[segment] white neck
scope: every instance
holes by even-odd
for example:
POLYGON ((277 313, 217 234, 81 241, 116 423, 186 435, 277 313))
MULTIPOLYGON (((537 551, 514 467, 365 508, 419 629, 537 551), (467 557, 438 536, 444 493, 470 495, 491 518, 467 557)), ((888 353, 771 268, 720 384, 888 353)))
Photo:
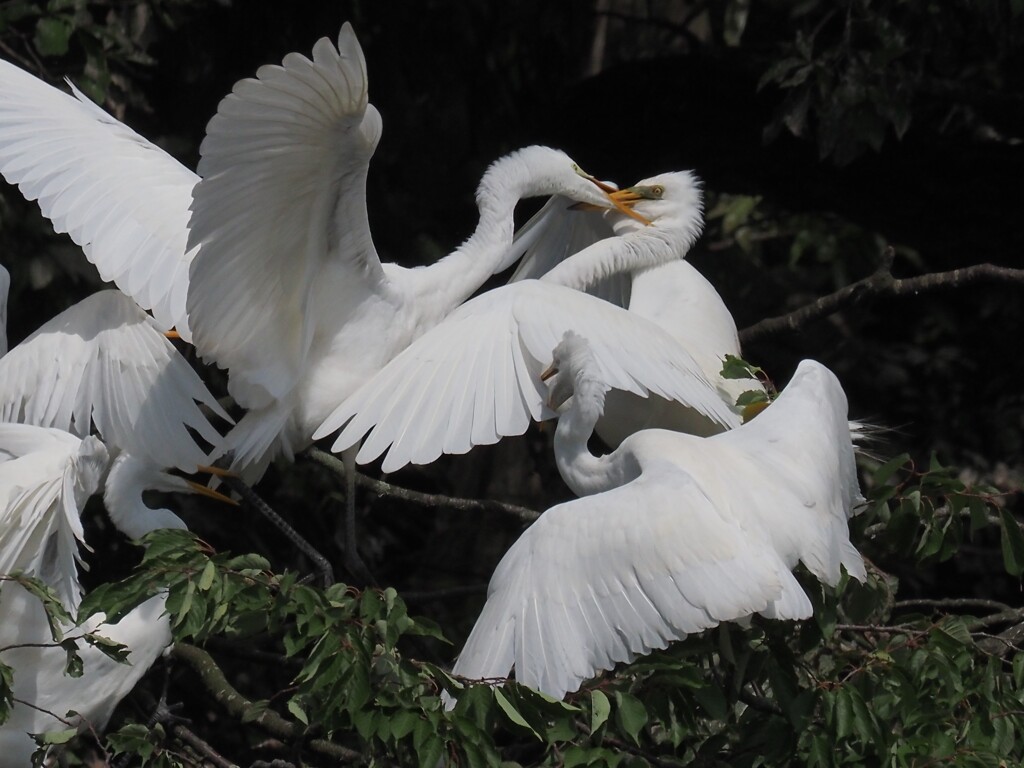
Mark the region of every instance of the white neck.
POLYGON ((173 492, 191 491, 182 479, 165 473, 147 461, 122 452, 114 461, 107 478, 104 493, 104 502, 112 522, 118 530, 135 541, 153 530, 164 528, 182 529, 186 527, 183 521, 169 510, 161 508, 155 509, 149 507, 143 502, 142 493, 146 489, 173 492))
POLYGON ((546 171, 545 161, 550 162, 550 151, 542 148, 528 148, 507 156, 493 163, 481 180, 477 193, 479 216, 478 224, 469 238, 449 255, 425 269, 410 271, 419 274, 418 292, 438 297, 437 301, 449 309, 465 301, 492 275, 510 266, 511 245, 514 229, 514 209, 519 200, 528 197, 553 194, 558 191, 557 184, 546 171))
POLYGON ((630 454, 620 449, 601 457, 593 456, 588 447, 588 442, 603 411, 607 386, 588 376, 585 371, 577 374, 572 405, 559 419, 554 438, 556 462, 560 475, 573 492, 579 496, 591 495, 621 486, 639 476, 639 468, 630 454))

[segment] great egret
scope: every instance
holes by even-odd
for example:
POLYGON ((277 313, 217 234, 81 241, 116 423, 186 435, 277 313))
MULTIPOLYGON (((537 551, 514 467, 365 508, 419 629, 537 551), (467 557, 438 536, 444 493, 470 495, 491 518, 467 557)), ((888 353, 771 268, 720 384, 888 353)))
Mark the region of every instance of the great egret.
MULTIPOLYGON (((79 513, 86 499, 102 487, 105 506, 115 527, 134 540, 157 528, 184 528, 184 523, 168 509, 152 509, 143 502, 143 490, 210 493, 206 488, 160 470, 165 465, 193 472, 205 453, 190 435, 190 429, 209 442, 219 437, 196 403, 228 417, 148 315, 117 290, 93 294, 48 322, 0 360, 0 422, 0 432, 0 574, 23 571, 49 584, 69 613, 76 613, 81 598, 76 549, 83 536, 79 513), (95 425, 111 448, 89 433, 95 425)), ((130 648, 130 666, 116 663, 90 646, 80 649, 85 675, 76 679, 64 675, 66 652, 53 646, 42 604, 18 585, 8 581, 0 589, 0 658, 15 670, 15 706, 0 730, 0 748, 12 764, 27 765, 36 746, 29 734, 64 728, 64 714, 73 709, 81 715, 73 721, 101 729, 119 700, 128 693, 171 640, 162 596, 151 597, 114 625, 106 625, 102 614, 90 617, 78 632, 95 631, 130 648)), ((6 305, 7 295, 2 291, 0 305, 6 305)))
MULTIPOLYGON (((532 278, 555 282, 602 297, 662 327, 687 349, 730 407, 741 393, 764 386, 752 379, 725 379, 720 375, 725 355, 742 357, 735 321, 716 289, 684 258, 703 227, 703 202, 699 179, 689 172, 673 172, 642 180, 620 194, 627 198, 661 198, 661 209, 641 208, 646 216, 657 217, 654 227, 640 227, 635 220, 612 211, 569 211, 567 202, 555 199, 539 211, 514 237, 513 252, 523 256, 510 282, 532 278), (598 269, 599 264, 580 264, 595 242, 616 237, 651 237, 670 227, 680 228, 690 236, 679 240, 675 259, 651 265, 641 258, 616 270, 598 269)), ((630 434, 644 428, 663 428, 706 436, 721 431, 723 427, 678 404, 656 396, 642 399, 630 393, 612 389, 606 397, 604 413, 595 431, 612 448, 630 434)))
POLYGON ((493 575, 484 608, 453 670, 471 679, 503 678, 514 665, 518 681, 560 698, 598 672, 716 624, 758 613, 783 620, 811 616, 811 603, 789 570, 801 562, 824 583, 836 585, 844 568, 854 579, 865 579, 864 561, 849 540, 847 519, 861 502, 847 420, 847 401, 837 378, 821 364, 805 359, 780 397, 754 420, 731 431, 705 438, 663 430, 644 430, 629 437, 611 454, 595 458, 586 445, 601 412, 608 384, 586 340, 569 333, 554 351, 549 390, 554 405, 572 396, 572 406, 560 417, 555 436, 555 456, 561 476, 581 498, 547 510, 506 553, 493 575))
MULTIPOLYGON (((48 583, 69 613, 76 613, 82 597, 77 568, 77 545, 84 540, 79 514, 88 497, 99 490, 107 473, 105 501, 112 520, 126 534, 137 538, 155 527, 185 527, 170 510, 152 510, 141 503, 143 489, 190 491, 187 481, 168 475, 125 472, 126 453, 111 463, 106 447, 94 436, 79 438, 61 430, 28 425, 0 423, 0 575, 21 571, 48 583)), ((0 726, 0 743, 4 764, 27 765, 37 746, 30 735, 66 728, 68 711, 78 712, 69 722, 102 730, 117 703, 129 692, 171 641, 162 594, 145 601, 116 624, 105 624, 103 613, 90 617, 77 629, 64 627, 66 636, 77 636, 94 631, 129 648, 129 664, 119 664, 90 646, 79 644, 84 671, 80 678, 65 676, 66 652, 54 644, 41 602, 15 582, 0 583, 0 661, 14 669, 13 708, 7 721, 0 726)))
POLYGON ((343 25, 336 46, 324 37, 314 46, 312 59, 290 53, 280 66, 263 66, 255 78, 241 81, 221 103, 201 147, 200 179, 80 95, 67 96, 7 63, 0 64, 0 170, 50 217, 59 231, 68 231, 100 269, 167 327, 174 324, 205 358, 229 369, 229 392, 249 411, 220 448, 233 453, 235 466, 256 475, 276 452, 289 454, 309 443, 312 432, 341 401, 424 330, 437 323, 493 273, 509 266, 505 250, 512 238, 514 204, 522 197, 559 194, 600 206, 613 203, 564 153, 541 147, 526 148, 495 163, 484 176, 477 193, 480 221, 472 236, 450 256, 427 268, 406 269, 378 261, 366 218, 365 182, 369 161, 381 134, 381 118, 368 100, 365 60, 350 24, 343 25))
MULTIPOLYGON (((554 415, 542 408, 544 398, 537 377, 564 332, 571 329, 586 334, 609 385, 635 395, 638 400, 653 396, 673 402, 708 434, 740 424, 733 402, 722 398, 713 384, 722 364, 704 371, 686 347, 647 319, 574 289, 623 276, 628 281, 634 271, 681 259, 701 229, 699 186, 693 174, 677 173, 646 180, 652 182, 613 194, 615 201, 633 204, 632 213, 650 221, 618 236, 598 240, 534 280, 522 280, 478 296, 457 309, 447 319, 411 345, 332 413, 313 436, 318 439, 344 426, 332 449, 337 452, 353 446, 369 431, 356 460, 369 462, 388 449, 383 469, 390 472, 409 462, 428 463, 443 453, 458 453, 525 431, 530 420, 554 415)), ((574 246, 580 241, 571 233, 546 238, 547 247, 558 250, 552 239, 574 246)), ((521 242, 511 253, 517 256, 523 247, 521 242)))

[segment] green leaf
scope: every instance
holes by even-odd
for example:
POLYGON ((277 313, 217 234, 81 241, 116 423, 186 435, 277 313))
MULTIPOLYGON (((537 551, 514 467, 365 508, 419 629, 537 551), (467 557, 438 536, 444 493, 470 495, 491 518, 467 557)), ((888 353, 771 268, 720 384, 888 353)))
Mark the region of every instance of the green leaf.
POLYGON ((494 688, 494 694, 495 700, 502 711, 508 718, 511 722, 532 733, 538 740, 543 741, 543 737, 533 728, 519 712, 512 703, 499 688, 494 688))
POLYGON ((298 720, 304 725, 308 726, 309 722, 308 717, 305 711, 296 699, 292 697, 287 704, 287 710, 298 720))
POLYGON ((648 721, 648 715, 646 709, 640 700, 628 693, 617 691, 615 697, 617 706, 616 717, 618 724, 627 735, 632 739, 634 743, 639 744, 639 733, 648 721))
POLYGON ((905 453, 901 453, 886 462, 873 473, 872 478, 872 482, 876 487, 885 485, 891 476, 898 470, 905 466, 910 460, 909 454, 905 453))
POLYGON ((608 698, 601 690, 595 690, 591 692, 591 734, 597 731, 607 720, 611 711, 611 706, 608 698))
POLYGON ((761 368, 730 354, 724 356, 722 368, 720 374, 724 379, 758 379, 757 374, 763 372, 761 368))
POLYGON ((205 592, 211 588, 216 574, 216 566, 212 560, 207 562, 204 567, 198 583, 198 587, 200 591, 205 592))
POLYGON ((45 17, 39 19, 36 25, 34 44, 38 52, 44 56, 58 56, 66 54, 69 48, 69 41, 74 28, 70 19, 65 17, 45 17))
POLYGON ((726 720, 728 713, 728 704, 724 695, 718 686, 712 684, 703 687, 694 693, 696 700, 713 720, 722 721, 726 720))
POLYGON ((48 745, 53 745, 66 744, 78 734, 77 728, 71 728, 55 731, 47 732, 36 736, 37 743, 48 745))
POLYGON ((1007 572, 1014 576, 1021 576, 1024 572, 1024 536, 1016 519, 1009 510, 1002 508, 999 512, 1002 524, 1001 543, 1004 565, 1007 572))

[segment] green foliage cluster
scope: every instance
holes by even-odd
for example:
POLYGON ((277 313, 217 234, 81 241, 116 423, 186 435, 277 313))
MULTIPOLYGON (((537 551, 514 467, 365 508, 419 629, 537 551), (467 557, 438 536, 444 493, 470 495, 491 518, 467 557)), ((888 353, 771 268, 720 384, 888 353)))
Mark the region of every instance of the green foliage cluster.
MULTIPOLYGON (((724 625, 602 676, 562 703, 508 681, 504 688, 465 684, 430 662, 419 661, 422 640, 442 638, 434 623, 411 617, 394 589, 316 588, 292 572, 273 573, 263 556, 220 553, 185 531, 157 531, 147 536, 141 565, 128 579, 92 590, 82 607, 80 619, 102 608, 113 622, 143 600, 164 591, 176 643, 172 654, 207 697, 235 720, 229 731, 204 735, 226 752, 250 749, 263 730, 290 741, 308 765, 345 763, 434 767, 440 759, 466 766, 859 765, 867 764, 996 766, 1024 758, 1015 736, 1024 728, 1024 652, 990 631, 1024 619, 1024 611, 984 600, 940 607, 924 601, 900 601, 898 579, 875 565, 866 584, 848 583, 833 593, 808 575, 801 580, 815 604, 815 619, 800 625, 755 618, 748 627, 724 625), (259 652, 256 661, 276 683, 272 696, 250 700, 238 691, 215 659, 225 647, 259 652), (452 713, 443 709, 444 690, 458 699, 452 713)), ((935 460, 922 472, 901 456, 874 468, 865 511, 855 520, 865 552, 878 563, 908 561, 919 565, 956 558, 962 546, 998 533, 1007 572, 1018 576, 1024 559, 1024 540, 1018 523, 983 489, 970 488, 935 460)), ((128 722, 104 737, 107 757, 129 754, 143 766, 189 766, 198 759, 165 723, 128 722)), ((55 642, 69 619, 44 587, 20 577, 17 582, 37 593, 54 616, 55 642)), ((0 665, 0 702, 9 701, 10 670, 0 665)), ((42 744, 61 743, 72 735, 63 731, 44 738, 42 744)), ((69 660, 68 674, 81 674, 69 660)))
MULTIPOLYGON (((784 4, 795 30, 793 37, 780 45, 780 56, 764 71, 759 85, 781 88, 785 95, 764 135, 773 140, 783 129, 799 137, 815 137, 820 158, 831 158, 840 165, 847 164, 869 149, 879 151, 890 133, 900 140, 911 126, 916 101, 933 97, 961 96, 970 88, 979 104, 994 98, 1008 85, 1002 78, 1000 65, 1014 60, 1024 39, 1024 4, 986 0, 938 2, 931 1, 849 0, 841 3, 813 1, 784 4), (974 67, 979 52, 990 57, 989 67, 974 67)), ((925 119, 938 117, 947 130, 994 129, 977 109, 961 107, 958 115, 924 115, 925 119)))

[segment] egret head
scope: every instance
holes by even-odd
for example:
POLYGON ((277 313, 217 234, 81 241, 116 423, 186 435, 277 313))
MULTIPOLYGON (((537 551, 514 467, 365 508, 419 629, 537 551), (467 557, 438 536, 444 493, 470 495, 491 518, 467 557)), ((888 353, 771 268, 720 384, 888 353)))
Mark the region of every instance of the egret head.
POLYGON ((516 200, 528 197, 558 195, 605 209, 619 207, 609 196, 608 192, 615 189, 604 184, 583 170, 564 152, 549 147, 534 145, 513 152, 492 163, 482 178, 477 191, 477 203, 482 209, 495 200, 505 201, 509 195, 516 200))
POLYGON ((143 494, 146 490, 174 493, 201 493, 234 504, 232 500, 196 483, 168 473, 148 460, 122 452, 114 461, 107 478, 104 491, 104 502, 114 526, 131 539, 136 540, 153 530, 164 528, 183 529, 187 527, 177 515, 165 508, 152 508, 144 503, 143 494))
POLYGON ((598 366, 588 340, 569 329, 552 352, 552 364, 541 374, 541 380, 548 383, 548 406, 556 410, 569 400, 579 388, 582 380, 593 381, 601 391, 608 388, 598 379, 598 366))
MULTIPOLYGON (((703 204, 702 183, 696 175, 689 171, 679 171, 659 175, 645 179, 630 187, 611 193, 610 197, 616 202, 631 207, 634 214, 638 214, 660 228, 683 228, 694 241, 700 233, 703 225, 703 204)), ((618 234, 620 226, 628 230, 637 228, 634 222, 616 217, 615 229, 618 234)))

